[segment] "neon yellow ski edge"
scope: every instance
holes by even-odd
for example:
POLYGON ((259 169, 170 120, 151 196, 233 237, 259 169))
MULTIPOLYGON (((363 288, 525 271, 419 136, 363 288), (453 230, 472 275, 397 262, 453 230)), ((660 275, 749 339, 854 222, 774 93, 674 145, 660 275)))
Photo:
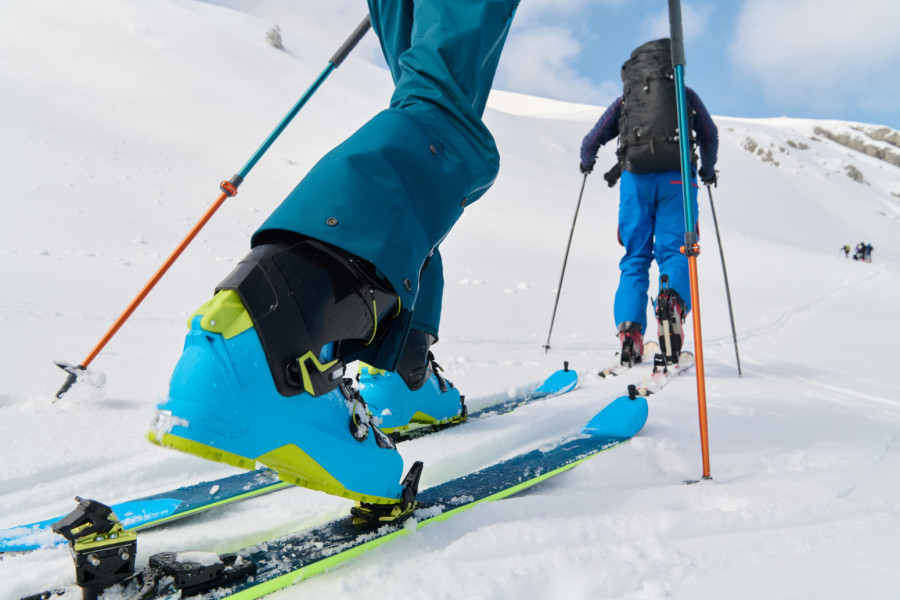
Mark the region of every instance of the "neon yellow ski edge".
MULTIPOLYGON (((275 578, 262 584, 226 597, 235 600, 254 600, 290 586, 296 583, 322 573, 337 565, 350 560, 373 548, 377 547, 388 541, 407 534, 409 530, 404 527, 393 533, 377 538, 349 550, 336 554, 275 578)), ((500 500, 541 482, 551 477, 568 470, 587 460, 621 444, 613 444, 569 464, 480 500, 450 510, 416 523, 416 530, 429 523, 445 520, 451 516, 469 509, 483 502, 500 500)))

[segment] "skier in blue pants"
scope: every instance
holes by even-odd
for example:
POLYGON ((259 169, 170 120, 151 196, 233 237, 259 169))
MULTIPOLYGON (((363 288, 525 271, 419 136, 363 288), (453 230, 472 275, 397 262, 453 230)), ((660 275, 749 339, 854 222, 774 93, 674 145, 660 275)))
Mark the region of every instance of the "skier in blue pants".
MULTIPOLYGON (((684 242, 685 222, 677 131, 677 116, 669 39, 662 39, 639 46, 622 68, 625 93, 612 103, 584 139, 581 148, 581 172, 592 172, 600 146, 619 137, 618 164, 604 176, 611 187, 620 173, 619 237, 626 253, 620 262, 620 278, 615 297, 614 316, 621 347, 621 363, 630 365, 641 361, 647 318, 649 271, 653 259, 657 261, 660 277, 656 308, 661 350, 669 362, 676 362, 683 342, 682 322, 691 308, 688 259, 679 251, 684 242)), ((692 141, 699 150, 702 165, 699 170, 700 179, 709 186, 715 183, 718 142, 717 128, 698 95, 687 87, 686 97, 692 141)), ((697 214, 696 181, 692 180, 693 212, 697 214)))
MULTIPOLYGON (((656 173, 636 174, 624 170, 620 182, 619 234, 625 247, 625 255, 620 262, 620 280, 615 297, 614 314, 616 324, 627 322, 639 323, 645 330, 647 323, 647 294, 649 287, 649 271, 652 261, 656 259, 660 275, 667 277, 669 289, 678 291, 684 302, 684 313, 690 310, 689 277, 687 261, 679 249, 684 244, 684 211, 680 172, 666 171, 656 173)), ((696 189, 692 201, 697 215, 696 189)))
POLYGON ((380 384, 375 378, 398 373, 407 392, 429 388, 428 401, 443 402, 452 410, 442 421, 465 418, 464 406, 435 371, 428 347, 437 339, 443 278, 439 246, 467 206, 479 199, 492 184, 499 168, 499 154, 482 117, 503 46, 519 0, 476 0, 460 3, 431 0, 369 0, 370 17, 396 86, 388 107, 322 158, 252 236, 250 252, 217 288, 215 296, 191 317, 184 351, 171 379, 168 400, 159 406, 148 437, 155 443, 237 466, 254 469, 257 461, 275 470, 284 481, 356 500, 353 517, 361 524, 376 524, 403 517, 411 511, 421 465, 414 465, 402 482, 403 461, 391 440, 379 428, 380 421, 394 416, 397 405, 374 411, 344 375, 346 363, 365 361, 362 375, 370 377, 365 398, 380 384))

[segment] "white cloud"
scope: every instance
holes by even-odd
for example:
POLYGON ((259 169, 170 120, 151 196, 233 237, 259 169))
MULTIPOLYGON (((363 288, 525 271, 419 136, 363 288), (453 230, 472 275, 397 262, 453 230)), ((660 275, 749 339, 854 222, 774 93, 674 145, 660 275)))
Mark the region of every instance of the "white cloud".
POLYGON ((789 105, 833 109, 848 102, 873 107, 895 103, 900 87, 898 64, 900 57, 900 3, 895 0, 856 0, 849 4, 842 0, 747 0, 738 15, 734 40, 730 48, 732 62, 761 85, 769 100, 789 105))
MULTIPOLYGON (((712 7, 707 5, 703 6, 696 6, 692 4, 682 3, 682 24, 684 40, 688 41, 696 39, 706 32, 712 7)), ((647 40, 670 37, 670 26, 668 9, 654 15, 648 16, 642 24, 642 29, 647 40)))
POLYGON ((582 52, 581 44, 569 29, 562 27, 535 27, 510 35, 503 54, 495 83, 498 88, 539 96, 589 104, 602 104, 610 101, 617 95, 619 86, 615 84, 596 84, 589 78, 580 75, 572 64, 582 52))

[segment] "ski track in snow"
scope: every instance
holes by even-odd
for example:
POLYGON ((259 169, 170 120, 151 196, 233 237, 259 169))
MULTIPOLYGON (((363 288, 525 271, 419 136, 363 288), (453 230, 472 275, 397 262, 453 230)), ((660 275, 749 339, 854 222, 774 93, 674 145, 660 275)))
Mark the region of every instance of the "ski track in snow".
MULTIPOLYGON (((773 315, 769 316, 766 322, 756 324, 753 328, 741 330, 738 335, 738 341, 743 342, 758 338, 764 338, 771 333, 783 328, 795 319, 807 316, 823 306, 833 301, 835 295, 851 293, 858 286, 876 279, 890 276, 890 272, 882 265, 865 265, 874 268, 873 272, 853 273, 843 282, 821 290, 816 290, 815 294, 791 306, 783 307, 773 315)), ((716 338, 707 341, 713 344, 725 344, 733 338, 716 338)))

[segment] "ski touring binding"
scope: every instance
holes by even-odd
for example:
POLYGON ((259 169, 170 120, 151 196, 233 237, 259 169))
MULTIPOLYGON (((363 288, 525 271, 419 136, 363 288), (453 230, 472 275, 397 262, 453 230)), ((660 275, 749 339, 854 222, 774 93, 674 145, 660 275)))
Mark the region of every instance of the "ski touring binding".
MULTIPOLYGON (((65 537, 69 542, 76 568, 76 584, 81 587, 83 600, 97 600, 107 589, 117 586, 132 598, 154 597, 171 593, 186 597, 204 593, 257 573, 256 565, 234 554, 218 555, 214 553, 190 552, 185 553, 163 552, 150 556, 147 570, 135 571, 137 547, 137 533, 125 529, 111 508, 99 502, 76 497, 79 506, 68 515, 52 525, 53 531, 65 537)), ((45 593, 28 598, 46 598, 50 596, 45 593)))
MULTIPOLYGON (((661 353, 654 354, 653 369, 654 374, 660 373, 664 374, 668 373, 668 364, 672 364, 672 361, 665 355, 661 353)), ((677 360, 673 362, 677 366, 677 360)))
POLYGON ((126 531, 110 507, 93 500, 88 500, 77 497, 78 507, 68 515, 52 525, 53 531, 65 537, 69 542, 76 569, 76 584, 83 589, 83 600, 96 600, 101 592, 107 588, 134 577, 137 535, 133 532, 126 531))
POLYGON ((618 336, 621 344, 620 359, 620 365, 630 368, 642 361, 644 350, 642 327, 639 323, 627 321, 620 324, 617 329, 618 336))
POLYGON ((256 574, 258 568, 252 562, 246 561, 236 554, 217 555, 213 553, 185 553, 163 552, 150 556, 149 561, 149 572, 142 575, 142 586, 138 598, 151 591, 157 593, 164 592, 169 588, 180 591, 182 597, 198 595, 226 585, 230 583, 256 574))
POLYGON ((351 510, 351 523, 355 528, 363 530, 374 529, 386 524, 392 524, 401 522, 411 516, 416 507, 416 497, 424 463, 417 461, 412 466, 402 482, 403 490, 400 500, 396 503, 386 504, 379 504, 358 502, 351 510))
POLYGON ((659 342, 662 354, 668 364, 677 364, 684 338, 683 331, 683 325, 686 313, 684 301, 678 292, 668 287, 668 275, 661 275, 662 288, 656 300, 656 313, 658 325, 659 342))

